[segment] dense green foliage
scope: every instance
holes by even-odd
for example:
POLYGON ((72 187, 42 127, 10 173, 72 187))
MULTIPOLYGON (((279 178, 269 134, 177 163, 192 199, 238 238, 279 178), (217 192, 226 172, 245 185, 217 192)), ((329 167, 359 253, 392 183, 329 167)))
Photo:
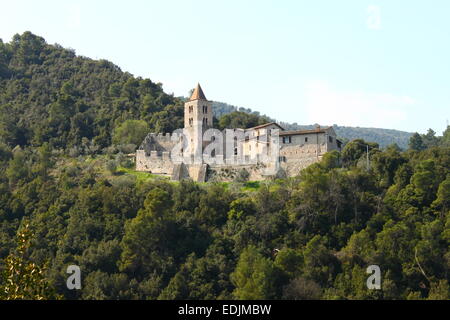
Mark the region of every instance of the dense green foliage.
POLYGON ((449 299, 450 260, 450 147, 439 146, 417 151, 402 152, 394 146, 382 151, 372 144, 369 172, 366 165, 365 141, 348 143, 342 154, 335 152, 327 154, 322 161, 302 171, 297 178, 260 183, 257 189, 242 188, 243 182, 224 184, 209 183, 200 185, 189 181, 176 183, 154 178, 139 180, 127 173, 110 173, 95 169, 95 163, 106 169, 108 161, 104 158, 64 160, 44 146, 35 151, 30 148, 12 151, 4 146, 2 150, 0 184, 0 258, 4 270, 7 256, 15 251, 14 235, 20 227, 28 224, 34 235, 27 259, 38 265, 47 265, 46 280, 66 299, 313 299, 449 299), (78 264, 82 269, 83 288, 78 291, 68 291, 65 286, 67 265, 78 264), (380 265, 382 272, 382 291, 367 290, 365 269, 372 264, 380 265))
MULTIPOLYGON (((152 132, 171 132, 183 125, 183 98, 175 98, 164 93, 160 84, 156 84, 148 79, 136 78, 130 74, 123 72, 115 65, 105 60, 96 61, 83 57, 76 56, 74 51, 65 49, 58 45, 50 45, 42 38, 27 32, 22 35, 16 35, 10 43, 3 43, 0 39, 0 140, 12 146, 21 145, 41 146, 46 141, 53 147, 73 151, 71 153, 96 152, 111 145, 113 131, 127 120, 145 120, 152 132)), ((334 125, 337 135, 346 141, 358 138, 376 142, 382 147, 395 143, 405 150, 411 134, 395 130, 343 127, 334 125)), ((239 108, 220 102, 213 102, 214 114, 217 119, 230 113, 235 113, 233 117, 223 120, 221 125, 248 127, 268 121, 276 121, 247 108, 239 108)), ((281 123, 287 130, 305 129, 313 127, 298 124, 281 123)))
POLYGON ((19 231, 17 238, 17 252, 11 252, 9 256, 5 259, 5 266, 2 277, 5 280, 0 283, 0 299, 17 300, 36 300, 55 299, 59 297, 54 294, 54 290, 50 286, 45 276, 45 269, 28 260, 28 252, 31 245, 32 234, 26 225, 23 230, 19 231))
POLYGON ((171 132, 183 125, 183 102, 163 92, 161 85, 154 83, 148 79, 135 78, 131 74, 122 72, 118 67, 105 60, 96 61, 83 57, 76 56, 74 52, 55 45, 48 45, 42 38, 27 32, 22 35, 16 35, 10 43, 3 43, 0 39, 0 140, 11 146, 40 146, 47 142, 53 148, 83 152, 84 150, 97 151, 110 146, 114 130, 128 120, 143 120, 149 125, 148 129, 157 132, 171 132))
POLYGON ((409 141, 409 148, 416 151, 420 151, 429 148, 439 146, 439 145, 449 147, 450 145, 450 131, 448 127, 441 137, 437 136, 435 132, 430 128, 427 133, 421 135, 415 132, 411 137, 409 141))
POLYGON ((267 123, 271 120, 267 117, 263 117, 253 114, 239 111, 235 111, 235 112, 228 114, 223 115, 218 122, 218 128, 222 130, 228 128, 250 128, 267 123))
MULTIPOLYGON (((342 152, 328 153, 321 162, 307 168, 294 178, 257 183, 247 182, 245 171, 236 182, 227 184, 182 182, 176 183, 132 170, 132 163, 123 155, 129 145, 135 145, 147 129, 154 131, 169 131, 182 125, 182 100, 163 93, 160 85, 124 73, 108 62, 76 57, 73 52, 46 44, 44 40, 26 32, 8 44, 0 43, 0 277, 1 298, 47 298, 54 295, 49 286, 66 299, 449 299, 450 263, 450 128, 440 138, 431 133, 413 138, 409 151, 402 151, 394 145, 381 151, 378 144, 357 140, 348 143, 342 152), (82 273, 82 289, 71 291, 66 288, 67 265, 79 265, 82 273), (382 270, 382 291, 368 290, 366 268, 375 263, 382 270), (16 288, 17 296, 10 294, 3 288, 16 288), (369 147, 369 167, 366 161, 367 143, 369 147), (30 229, 25 242, 22 231, 30 229), (123 145, 118 148, 110 146, 112 142, 123 145)), ((235 123, 250 126, 260 123, 260 115, 244 115, 237 112, 217 120, 224 126, 235 123)))

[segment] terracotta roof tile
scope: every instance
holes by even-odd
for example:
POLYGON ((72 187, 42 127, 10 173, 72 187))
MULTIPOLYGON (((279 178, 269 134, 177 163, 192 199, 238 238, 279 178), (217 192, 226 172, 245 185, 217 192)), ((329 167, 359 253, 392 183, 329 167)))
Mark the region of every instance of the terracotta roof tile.
POLYGON ((319 128, 307 130, 300 130, 284 131, 279 133, 280 136, 299 135, 303 134, 318 133, 325 133, 332 127, 327 127, 329 128, 319 128))
POLYGON ((207 100, 200 85, 201 84, 197 84, 197 86, 194 90, 189 100, 191 101, 196 100, 207 100))
POLYGON ((275 125, 279 127, 282 131, 283 130, 285 129, 281 127, 281 126, 274 122, 272 122, 264 124, 249 128, 245 129, 247 130, 260 129, 271 125, 275 125))

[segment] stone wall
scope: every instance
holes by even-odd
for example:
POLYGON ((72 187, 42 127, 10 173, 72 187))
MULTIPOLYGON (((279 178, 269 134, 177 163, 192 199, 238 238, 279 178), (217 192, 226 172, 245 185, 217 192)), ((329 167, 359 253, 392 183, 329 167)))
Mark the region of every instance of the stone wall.
POLYGON ((283 169, 288 177, 292 177, 298 175, 300 171, 308 166, 321 160, 323 155, 327 152, 327 145, 328 144, 324 143, 319 145, 311 144, 297 145, 283 146, 280 151, 281 162, 280 163, 281 168, 283 169))
POLYGON ((324 142, 324 144, 318 144, 320 145, 312 144, 288 145, 283 145, 280 149, 280 156, 284 156, 287 160, 292 159, 316 157, 321 155, 327 152, 327 146, 324 142))
POLYGON ((309 157, 304 157, 295 159, 291 159, 286 162, 281 162, 280 167, 285 171, 286 175, 286 176, 291 177, 297 176, 300 172, 302 170, 314 163, 319 162, 322 158, 322 156, 316 157, 317 156, 313 156, 309 157))
POLYGON ((159 134, 152 133, 148 134, 139 148, 139 150, 144 150, 148 156, 151 151, 157 151, 159 155, 163 152, 170 152, 178 142, 181 136, 177 134, 159 134))
POLYGON ((249 174, 248 181, 261 181, 269 179, 272 175, 268 175, 267 172, 268 166, 261 164, 253 164, 251 165, 244 165, 222 166, 210 166, 209 175, 207 179, 219 182, 229 182, 234 180, 238 175, 241 170, 245 169, 249 174))
POLYGON ((192 180, 199 182, 206 182, 207 180, 207 175, 208 165, 206 164, 199 164, 195 165, 189 165, 187 166, 188 168, 189 175, 192 180))
MULTIPOLYGON (((215 159, 218 163, 212 163, 209 168, 207 164, 184 164, 182 168, 177 164, 173 163, 171 156, 171 151, 179 140, 180 136, 176 134, 149 134, 145 139, 141 146, 136 152, 136 170, 141 171, 170 176, 174 179, 179 180, 189 177, 195 181, 202 182, 212 179, 218 181, 234 181, 240 170, 244 169, 248 171, 250 181, 258 181, 270 179, 278 175, 277 170, 274 170, 275 164, 250 163, 244 164, 237 164, 235 157, 223 161, 224 155, 216 155, 215 159), (270 172, 266 169, 273 168, 270 172)), ((290 144, 282 144, 280 150, 280 167, 282 175, 290 177, 298 175, 301 170, 316 162, 320 161, 322 157, 329 149, 333 149, 329 142, 325 140, 321 143, 317 144, 309 143, 305 143, 295 140, 290 144)))
POLYGON ((144 150, 136 150, 136 170, 138 171, 151 172, 149 173, 168 175, 172 175, 173 171, 173 164, 170 158, 170 152, 162 152, 162 156, 159 156, 157 151, 151 151, 149 157, 144 150))

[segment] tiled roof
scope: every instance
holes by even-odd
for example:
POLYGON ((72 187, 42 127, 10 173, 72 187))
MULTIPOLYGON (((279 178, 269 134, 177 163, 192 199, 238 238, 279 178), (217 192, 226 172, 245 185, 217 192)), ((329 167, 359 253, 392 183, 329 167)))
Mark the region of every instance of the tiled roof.
POLYGON ((190 101, 197 100, 207 100, 200 85, 201 84, 197 84, 197 86, 194 90, 190 98, 190 101))
POLYGON ((283 131, 278 134, 281 136, 299 135, 306 134, 322 133, 326 133, 331 127, 327 127, 329 128, 319 128, 307 130, 301 130, 283 131))
POLYGON ((281 130, 285 130, 281 126, 274 122, 270 122, 270 123, 263 124, 255 127, 245 129, 248 130, 260 129, 271 125, 275 125, 278 126, 281 130))

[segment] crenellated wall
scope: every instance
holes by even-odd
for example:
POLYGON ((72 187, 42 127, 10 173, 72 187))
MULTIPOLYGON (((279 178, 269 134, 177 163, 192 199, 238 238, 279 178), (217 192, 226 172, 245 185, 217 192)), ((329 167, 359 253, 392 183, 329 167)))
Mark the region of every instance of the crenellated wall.
POLYGON ((136 150, 136 171, 143 171, 153 173, 155 174, 172 175, 173 169, 173 164, 170 158, 170 152, 165 151, 161 153, 161 155, 158 154, 158 151, 150 151, 149 155, 143 150, 136 150))
POLYGON ((189 164, 189 161, 185 162, 183 169, 179 166, 181 162, 173 163, 171 156, 171 151, 180 140, 181 135, 177 134, 149 134, 145 139, 140 147, 136 152, 136 170, 141 171, 170 176, 173 178, 182 179, 187 177, 200 182, 207 181, 209 177, 214 177, 215 180, 222 181, 230 181, 234 179, 240 170, 245 169, 250 173, 249 180, 254 181, 264 180, 277 175, 278 169, 274 169, 269 172, 266 168, 281 168, 284 176, 293 176, 298 175, 301 170, 316 162, 320 161, 322 157, 327 151, 329 147, 326 142, 315 144, 283 144, 279 151, 280 161, 279 166, 277 167, 275 163, 240 163, 235 155, 230 159, 224 159, 224 155, 217 155, 213 158, 214 162, 208 162, 209 166, 204 163, 189 164), (208 168, 212 175, 207 176, 208 168))
MULTIPOLYGON (((326 146, 321 146, 308 145, 304 146, 284 146, 280 151, 280 157, 284 158, 280 161, 280 166, 286 176, 293 176, 298 175, 301 170, 316 162, 320 161, 325 152, 326 146)), ((218 181, 233 181, 240 169, 245 169, 250 173, 249 181, 259 181, 268 179, 270 175, 266 169, 272 168, 272 174, 276 172, 275 168, 275 164, 246 164, 242 165, 232 161, 225 161, 219 163, 211 164, 209 167, 213 173, 214 179, 218 181)), ((157 151, 152 151, 148 154, 143 150, 137 150, 136 155, 136 170, 175 177, 180 175, 175 174, 174 169, 179 163, 174 163, 171 158, 170 152, 166 151, 161 152, 157 151)), ((203 182, 208 180, 206 173, 208 166, 204 164, 185 164, 187 174, 195 181, 199 181, 203 182)), ((218 156, 220 159, 224 156, 218 156)))
POLYGON ((180 141, 181 135, 176 133, 172 134, 169 133, 165 134, 159 134, 152 133, 148 134, 139 148, 139 150, 143 150, 149 155, 151 151, 158 151, 159 154, 163 152, 170 152, 179 141, 180 141))

